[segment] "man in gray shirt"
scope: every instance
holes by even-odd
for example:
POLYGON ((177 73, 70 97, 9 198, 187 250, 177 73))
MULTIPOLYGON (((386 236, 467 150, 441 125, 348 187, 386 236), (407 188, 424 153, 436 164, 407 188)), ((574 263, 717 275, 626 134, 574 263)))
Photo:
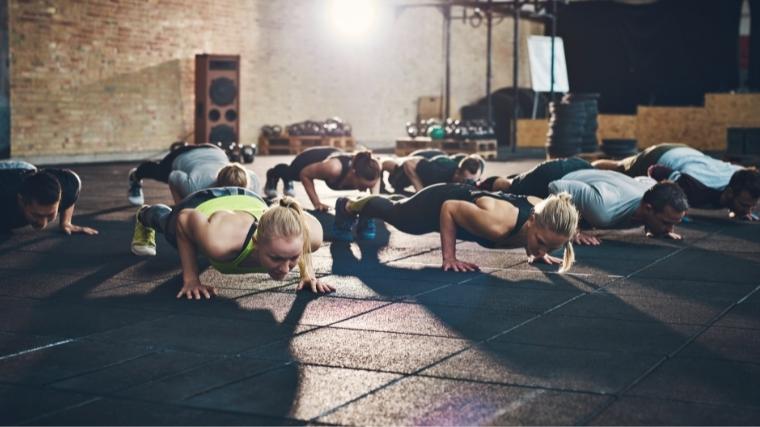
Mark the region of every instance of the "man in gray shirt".
POLYGON ((142 205, 144 201, 141 183, 141 179, 148 178, 168 183, 175 203, 177 203, 193 192, 203 189, 220 186, 238 186, 247 188, 258 194, 261 190, 260 182, 256 174, 239 164, 230 162, 224 150, 212 144, 189 145, 173 150, 158 162, 143 162, 136 168, 130 171, 128 199, 132 205, 142 205))
MULTIPOLYGON (((528 171, 510 178, 490 177, 479 184, 479 188, 490 191, 499 191, 545 198, 550 194, 555 194, 565 191, 571 194, 574 202, 587 226, 595 228, 628 228, 644 224, 649 235, 681 239, 673 230, 675 224, 679 223, 689 207, 684 193, 677 185, 668 181, 659 183, 648 177, 633 178, 617 172, 593 169, 590 163, 580 158, 546 160, 528 171)), ((576 237, 576 243, 587 244, 600 244, 597 238, 580 233, 576 237)))
MULTIPOLYGON (((584 221, 593 228, 610 229, 630 228, 643 224, 648 235, 658 237, 681 238, 674 230, 674 226, 681 222, 688 209, 688 203, 682 190, 674 182, 664 181, 659 183, 648 177, 632 178, 618 172, 592 169, 585 169, 569 173, 558 179, 550 182, 548 186, 549 192, 554 194, 565 191, 573 195, 573 201, 579 210, 584 221)), ((579 243, 598 244, 598 240, 581 234, 577 239, 579 243)))

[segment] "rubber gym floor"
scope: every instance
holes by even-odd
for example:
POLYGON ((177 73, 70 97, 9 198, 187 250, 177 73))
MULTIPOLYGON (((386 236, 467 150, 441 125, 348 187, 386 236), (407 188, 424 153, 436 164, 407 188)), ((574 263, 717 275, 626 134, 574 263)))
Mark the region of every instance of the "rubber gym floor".
MULTIPOLYGON (((0 240, 0 421, 4 424, 346 424, 350 425, 593 424, 760 424, 760 225, 730 221, 724 212, 691 211, 689 223, 678 227, 685 239, 680 242, 645 238, 641 229, 600 233, 601 247, 577 247, 578 264, 570 274, 556 275, 556 267, 527 264, 524 250, 487 250, 467 241, 456 244, 459 258, 479 263, 484 271, 477 273, 442 272, 439 235, 411 236, 379 223, 377 240, 350 243, 326 243, 314 256, 318 275, 338 289, 331 295, 316 297, 309 292, 294 292, 297 273, 278 283, 263 275, 223 276, 208 268, 200 278, 216 287, 220 296, 210 301, 175 300, 181 281, 178 253, 158 236, 158 257, 138 259, 129 252, 135 209, 126 202, 126 175, 133 163, 73 165, 84 181, 74 223, 98 228, 99 236, 62 236, 54 223, 41 233, 23 228, 0 240)), ((487 163, 486 176, 527 170, 540 160, 487 163)), ((167 186, 146 181, 146 202, 170 202, 167 186)), ((267 168, 291 156, 258 157, 250 167, 262 177, 267 168)), ((339 194, 317 183, 320 196, 331 205, 339 194)), ((298 199, 310 207, 302 186, 297 185, 298 199)), ((332 215, 321 216, 329 238, 332 215)))

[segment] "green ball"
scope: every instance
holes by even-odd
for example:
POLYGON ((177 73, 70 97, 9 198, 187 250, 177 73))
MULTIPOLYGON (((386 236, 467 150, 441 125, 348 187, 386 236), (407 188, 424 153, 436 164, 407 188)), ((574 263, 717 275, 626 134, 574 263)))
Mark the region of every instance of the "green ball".
POLYGON ((428 129, 428 136, 432 138, 433 139, 443 139, 445 136, 445 130, 440 126, 436 125, 429 128, 428 129))

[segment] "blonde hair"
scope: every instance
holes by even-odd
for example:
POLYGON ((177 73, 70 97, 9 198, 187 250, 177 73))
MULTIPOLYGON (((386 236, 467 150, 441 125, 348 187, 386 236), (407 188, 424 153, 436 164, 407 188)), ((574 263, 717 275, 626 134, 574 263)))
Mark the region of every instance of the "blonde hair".
POLYGON ((235 162, 221 168, 217 175, 217 186, 223 187, 228 186, 242 187, 245 188, 248 186, 248 174, 246 169, 240 164, 235 162))
POLYGON ((564 246, 564 251, 563 264, 559 271, 561 273, 567 272, 571 268, 575 261, 574 249, 572 243, 572 239, 576 233, 579 221, 579 213, 572 201, 572 196, 566 192, 562 192, 558 194, 553 194, 533 207, 534 217, 537 225, 560 235, 568 237, 568 241, 564 246))
POLYGON ((300 205, 293 198, 287 197, 283 197, 266 211, 260 218, 256 234, 256 241, 269 241, 273 238, 278 237, 292 238, 293 237, 303 237, 303 250, 298 262, 301 279, 313 279, 313 274, 311 256, 311 242, 310 235, 304 212, 300 205))

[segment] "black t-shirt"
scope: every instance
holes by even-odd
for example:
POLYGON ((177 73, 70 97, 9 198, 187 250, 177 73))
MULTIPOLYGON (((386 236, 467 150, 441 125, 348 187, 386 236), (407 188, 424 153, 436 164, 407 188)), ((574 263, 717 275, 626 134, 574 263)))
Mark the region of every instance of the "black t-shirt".
MULTIPOLYGON (((27 177, 35 173, 35 170, 23 169, 9 169, 5 170, 0 170, 0 230, 8 230, 29 225, 18 204, 18 200, 17 196, 22 184, 27 177)), ((81 181, 77 174, 71 170, 65 169, 48 168, 41 170, 52 174, 57 178, 61 186, 62 192, 61 200, 58 210, 59 214, 75 204, 78 198, 81 187, 81 181)))

